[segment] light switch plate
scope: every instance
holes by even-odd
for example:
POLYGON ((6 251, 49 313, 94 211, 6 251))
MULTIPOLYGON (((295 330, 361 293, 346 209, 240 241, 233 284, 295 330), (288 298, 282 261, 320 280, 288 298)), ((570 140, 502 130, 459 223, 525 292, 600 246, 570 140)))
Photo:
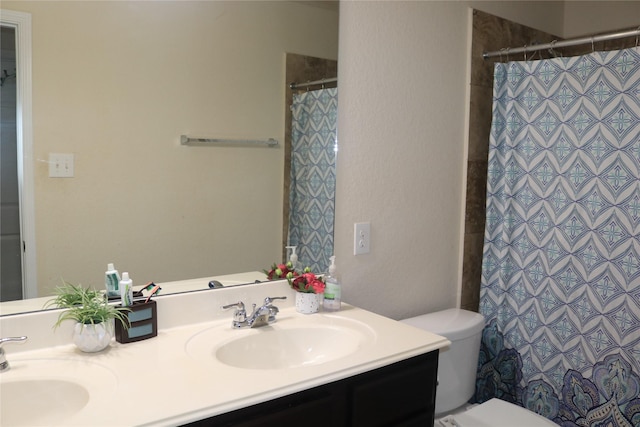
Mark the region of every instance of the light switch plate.
POLYGON ((354 223, 354 255, 357 255, 370 253, 370 222, 366 222, 362 223, 354 223))
POLYGON ((56 178, 67 178, 74 177, 74 154, 50 153, 49 156, 49 177, 56 178))

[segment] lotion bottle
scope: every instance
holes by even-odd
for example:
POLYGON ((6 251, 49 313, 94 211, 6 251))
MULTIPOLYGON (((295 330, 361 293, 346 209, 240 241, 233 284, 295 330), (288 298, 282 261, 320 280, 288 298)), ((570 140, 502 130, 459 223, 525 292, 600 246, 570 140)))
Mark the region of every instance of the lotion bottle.
POLYGON ((107 271, 105 273, 105 280, 106 294, 108 299, 120 297, 120 292, 119 287, 120 277, 118 271, 114 267, 114 263, 108 263, 107 271))
POLYGON ((325 285, 323 307, 324 311, 338 311, 341 307, 341 286, 336 274, 335 256, 330 257, 331 263, 329 267, 329 274, 325 278, 325 285))
POLYGON ((129 277, 128 272, 123 272, 122 279, 119 284, 121 300, 121 305, 124 307, 131 306, 133 303, 133 290, 132 281, 129 277))

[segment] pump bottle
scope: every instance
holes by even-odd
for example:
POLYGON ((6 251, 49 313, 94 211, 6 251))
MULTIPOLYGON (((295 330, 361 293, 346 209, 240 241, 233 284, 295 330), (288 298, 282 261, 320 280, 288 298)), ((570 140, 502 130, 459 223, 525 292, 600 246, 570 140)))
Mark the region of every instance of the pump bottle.
POLYGON ((325 286, 323 307, 324 311, 338 311, 341 307, 341 286, 336 274, 337 270, 335 263, 335 256, 330 256, 331 264, 329 267, 329 273, 325 279, 325 286))
POLYGON ((286 249, 291 249, 291 253, 289 257, 289 262, 291 265, 291 269, 296 270, 297 270, 298 264, 298 257, 296 253, 296 246, 286 246, 286 249))

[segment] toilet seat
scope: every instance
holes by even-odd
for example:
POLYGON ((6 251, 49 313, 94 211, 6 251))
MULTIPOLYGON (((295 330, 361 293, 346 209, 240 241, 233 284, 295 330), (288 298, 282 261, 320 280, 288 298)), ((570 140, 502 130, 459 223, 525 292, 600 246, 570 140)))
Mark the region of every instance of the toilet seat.
POLYGON ((452 416, 456 426, 463 427, 512 427, 516 426, 521 427, 559 427, 555 423, 544 417, 526 409, 499 399, 495 398, 463 412, 452 416))

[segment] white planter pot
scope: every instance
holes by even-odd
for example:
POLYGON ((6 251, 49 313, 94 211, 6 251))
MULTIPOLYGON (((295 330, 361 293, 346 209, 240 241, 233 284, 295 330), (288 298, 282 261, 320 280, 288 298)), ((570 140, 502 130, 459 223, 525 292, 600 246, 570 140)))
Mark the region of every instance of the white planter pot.
POLYGON ((109 345, 113 337, 113 321, 96 324, 88 324, 76 323, 74 327, 73 338, 74 343, 82 352, 97 352, 102 350, 109 345))
POLYGON ((310 293, 296 292, 295 307, 298 312, 304 314, 309 314, 318 312, 320 305, 320 300, 321 294, 310 293))

